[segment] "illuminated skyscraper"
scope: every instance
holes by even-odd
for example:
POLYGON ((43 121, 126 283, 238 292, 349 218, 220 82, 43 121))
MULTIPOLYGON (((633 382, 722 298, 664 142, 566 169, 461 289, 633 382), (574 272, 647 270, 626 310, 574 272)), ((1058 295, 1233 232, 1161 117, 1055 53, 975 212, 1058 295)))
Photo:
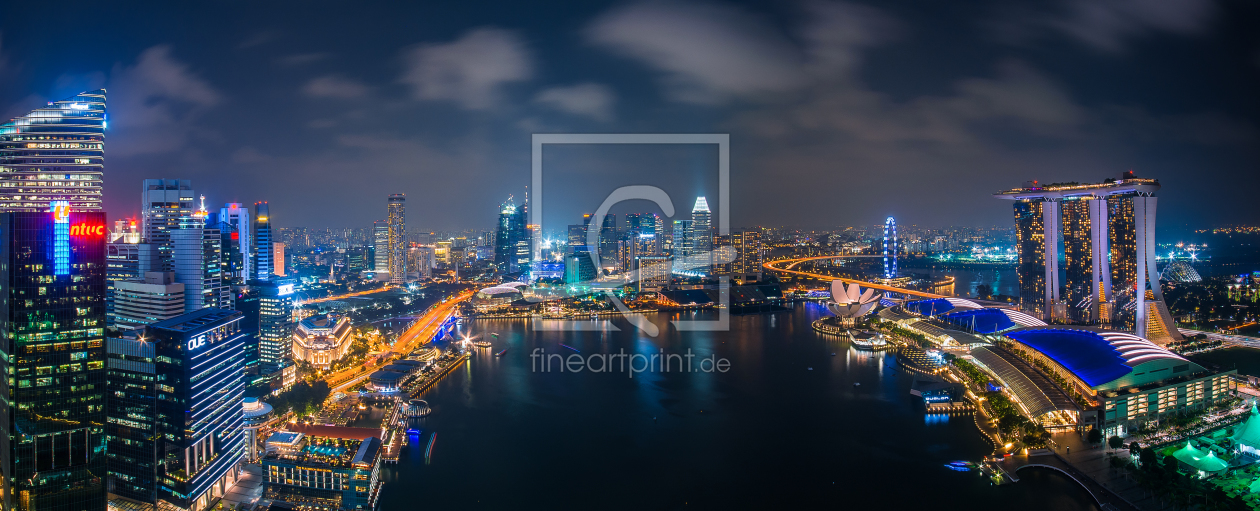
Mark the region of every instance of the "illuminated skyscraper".
POLYGON ((397 284, 406 282, 407 262, 407 249, 405 219, 405 194, 393 194, 388 197, 387 203, 388 239, 388 270, 390 274, 390 282, 397 284))
POLYGON ((514 203, 513 197, 509 196, 508 200, 501 205, 495 240, 495 264, 499 272, 508 274, 521 272, 528 269, 529 243, 526 227, 526 212, 524 207, 518 208, 514 203), (522 266, 522 258, 525 264, 522 266))
POLYGON ((389 256, 389 231, 388 222, 384 220, 379 220, 374 222, 373 229, 373 244, 374 248, 373 253, 372 269, 376 272, 387 273, 389 268, 388 264, 389 256))
POLYGON ((206 225, 204 213, 200 212, 181 219, 180 228, 169 232, 173 248, 174 271, 177 281, 184 284, 185 312, 192 312, 205 308, 221 308, 228 309, 232 307, 229 287, 222 277, 222 242, 219 229, 206 225))
POLYGON ((759 280, 764 262, 764 250, 761 239, 761 232, 757 230, 746 230, 733 233, 732 244, 734 248, 736 258, 733 262, 733 272, 741 280, 759 280))
POLYGON ((0 348, 0 371, 8 376, 0 418, 0 503, 4 510, 104 511, 106 507, 105 398, 106 373, 105 322, 105 213, 73 211, 68 202, 60 201, 45 206, 45 212, 16 212, 0 214, 0 260, 6 263, 0 275, 4 307, 0 309, 0 348))
POLYGON ((156 246, 163 265, 162 271, 174 271, 174 265, 170 232, 180 228, 180 219, 196 212, 195 197, 190 180, 172 179, 146 179, 142 181, 141 230, 144 241, 156 246))
POLYGON ((253 243, 251 259, 252 263, 249 280, 267 281, 271 280, 274 274, 273 229, 269 212, 269 206, 267 202, 256 202, 255 207, 254 225, 252 231, 253 243))
MULTIPOLYGON (((714 249, 712 223, 712 215, 705 197, 701 196, 696 199, 692 212, 692 255, 707 254, 714 249)), ((703 272, 708 272, 706 268, 698 268, 703 272)), ((712 257, 709 256, 710 263, 712 267, 712 257)))
POLYGON ((258 282, 258 288, 260 293, 259 362, 274 368, 291 365, 292 349, 291 338, 294 325, 293 314, 294 284, 285 281, 258 282))
POLYGON ((682 219, 672 221, 672 232, 671 230, 673 257, 678 258, 687 257, 693 255, 694 251, 694 245, 693 220, 682 219))
POLYGON ((55 102, 0 125, 0 198, 0 211, 46 212, 50 201, 65 200, 75 212, 101 210, 104 152, 104 131, 106 127, 106 91, 102 89, 83 93, 55 102))
POLYGON ((1098 184, 1067 183, 1042 186, 1034 181, 1022 188, 998 193, 995 197, 1015 201, 1016 233, 1018 242, 1021 308, 1056 321, 1110 324, 1114 328, 1131 328, 1140 336, 1162 344, 1181 339, 1164 302, 1155 265, 1154 235, 1156 199, 1153 194, 1161 188, 1158 180, 1138 178, 1130 170, 1120 180, 1110 179, 1098 184), (1065 272, 1064 299, 1060 299, 1058 256, 1060 226, 1063 240, 1065 272))
POLYGON ((219 221, 231 225, 234 230, 233 236, 237 250, 226 259, 234 262, 232 267, 238 269, 234 274, 224 276, 233 280, 247 280, 246 275, 252 267, 252 243, 250 215, 249 209, 240 203, 227 203, 219 212, 219 221))
POLYGON ((278 242, 273 243, 274 265, 274 271, 276 276, 287 276, 286 263, 286 245, 283 243, 278 242))

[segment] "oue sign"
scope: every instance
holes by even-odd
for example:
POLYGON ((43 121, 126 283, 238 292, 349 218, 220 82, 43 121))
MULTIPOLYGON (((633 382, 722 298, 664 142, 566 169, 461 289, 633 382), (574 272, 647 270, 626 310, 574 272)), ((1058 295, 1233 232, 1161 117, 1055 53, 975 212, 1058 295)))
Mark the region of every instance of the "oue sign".
POLYGON ((207 336, 203 334, 189 340, 187 344, 188 351, 192 351, 198 349, 206 345, 207 341, 207 336))

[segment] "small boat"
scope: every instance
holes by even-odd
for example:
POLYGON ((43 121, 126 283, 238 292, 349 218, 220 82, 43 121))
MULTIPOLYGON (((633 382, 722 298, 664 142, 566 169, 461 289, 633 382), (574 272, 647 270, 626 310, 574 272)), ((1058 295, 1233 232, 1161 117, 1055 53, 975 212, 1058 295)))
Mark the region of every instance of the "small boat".
POLYGON ((831 356, 836 356, 836 353, 832 352, 834 353, 831 353, 831 356))
POLYGON ((813 369, 812 367, 808 367, 807 370, 812 371, 813 369))
POLYGON ((853 386, 860 386, 860 383, 858 382, 854 382, 853 386))
POLYGON ((501 357, 509 350, 505 348, 505 349, 495 354, 496 357, 501 357))
POLYGON ((497 338, 500 336, 496 333, 491 332, 490 335, 495 338, 497 338))
POLYGON ((474 341, 473 345, 480 348, 488 348, 493 347, 491 343, 487 341, 474 341))
POLYGON ((571 350, 575 352, 576 353, 580 353, 580 351, 575 348, 572 347, 565 344, 560 344, 560 346, 571 350))

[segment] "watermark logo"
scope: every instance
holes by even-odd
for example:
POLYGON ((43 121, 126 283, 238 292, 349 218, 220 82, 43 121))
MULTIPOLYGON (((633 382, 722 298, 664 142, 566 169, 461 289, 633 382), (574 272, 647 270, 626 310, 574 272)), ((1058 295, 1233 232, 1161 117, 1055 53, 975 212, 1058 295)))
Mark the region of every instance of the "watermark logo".
MULTIPOLYGON (((729 134, 534 134, 532 141, 532 187, 535 204, 530 211, 530 225, 543 225, 543 150, 545 145, 650 144, 699 144, 716 145, 718 150, 718 210, 711 213, 715 223, 712 235, 730 235, 729 213, 729 134)), ((669 275, 675 272, 710 268, 714 265, 729 263, 735 258, 732 247, 713 248, 711 243, 706 250, 665 261, 656 261, 622 273, 617 279, 583 282, 580 286, 603 294, 629 322, 653 338, 660 334, 659 328, 641 314, 632 312, 615 293, 616 289, 639 281, 647 276, 669 275)), ((669 195, 660 187, 649 185, 636 185, 617 188, 601 203, 587 226, 586 247, 593 247, 585 253, 596 270, 604 267, 599 248, 600 234, 605 217, 613 206, 624 201, 643 200, 654 202, 668 218, 675 217, 675 207, 669 195)), ((729 331, 730 277, 723 276, 718 279, 718 319, 709 321, 677 319, 671 322, 679 331, 729 331)), ((532 323, 535 330, 592 330, 603 329, 618 330, 615 326, 576 321, 536 320, 532 323)))
POLYGON ((646 354, 640 353, 626 353, 623 348, 617 353, 597 353, 584 355, 575 353, 566 356, 556 353, 548 353, 542 348, 534 348, 530 354, 532 372, 560 372, 579 373, 584 371, 595 373, 626 373, 630 379, 637 374, 646 372, 661 373, 724 373, 730 370, 730 360, 714 355, 702 357, 688 349, 685 354, 667 353, 662 349, 657 353, 646 354))

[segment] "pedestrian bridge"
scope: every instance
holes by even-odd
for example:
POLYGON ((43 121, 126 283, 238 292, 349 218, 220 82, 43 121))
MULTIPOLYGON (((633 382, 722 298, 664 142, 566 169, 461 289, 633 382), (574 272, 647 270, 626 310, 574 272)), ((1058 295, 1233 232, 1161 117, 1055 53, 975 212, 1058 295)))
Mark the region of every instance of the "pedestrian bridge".
POLYGON ((989 463, 989 465, 1011 482, 1019 482, 1018 471, 1027 468, 1043 468, 1056 471, 1072 479, 1085 489, 1103 510, 1137 511, 1139 508, 1114 493, 1087 475, 1079 471, 1057 454, 1047 449, 1031 450, 1028 455, 1019 455, 1009 456, 999 461, 989 463))

